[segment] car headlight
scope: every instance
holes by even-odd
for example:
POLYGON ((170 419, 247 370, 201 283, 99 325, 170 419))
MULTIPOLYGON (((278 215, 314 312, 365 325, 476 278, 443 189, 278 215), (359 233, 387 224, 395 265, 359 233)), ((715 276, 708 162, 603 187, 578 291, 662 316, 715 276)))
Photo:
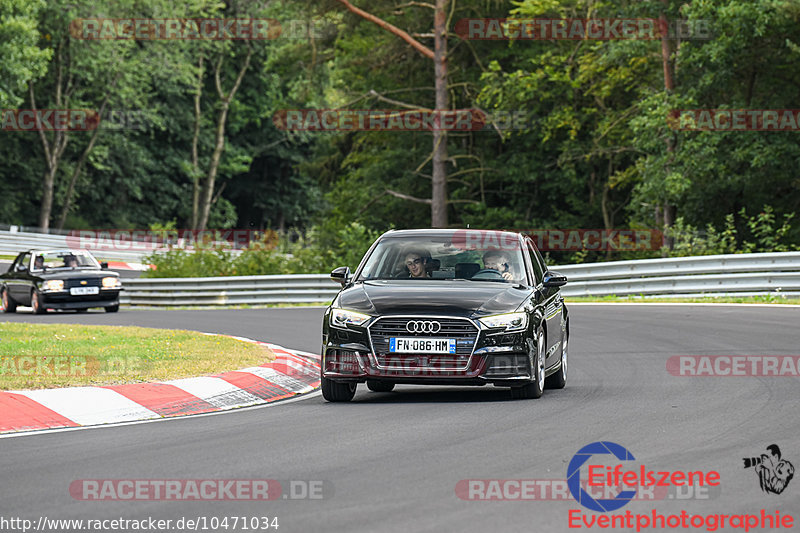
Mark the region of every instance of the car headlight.
POLYGON ((102 288, 107 289, 117 288, 122 285, 118 277, 103 277, 102 280, 102 288))
POLYGON ((64 286, 64 280, 45 280, 42 285, 42 289, 46 291, 59 291, 63 290, 64 286))
POLYGON ((493 329, 502 328, 506 331, 526 330, 528 323, 528 317, 526 313, 508 313, 506 314, 494 315, 478 319, 481 324, 487 328, 493 329))
POLYGON ((369 315, 343 309, 334 309, 331 314, 330 323, 333 326, 345 328, 348 326, 359 326, 371 318, 369 315))

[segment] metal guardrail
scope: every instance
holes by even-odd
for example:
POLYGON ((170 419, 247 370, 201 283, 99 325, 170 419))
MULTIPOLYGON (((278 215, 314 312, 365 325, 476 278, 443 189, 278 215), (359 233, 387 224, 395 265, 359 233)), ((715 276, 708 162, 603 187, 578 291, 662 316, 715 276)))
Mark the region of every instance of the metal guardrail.
POLYGON ((564 296, 601 296, 614 295, 621 296, 640 295, 647 296, 756 295, 777 293, 795 296, 800 294, 800 252, 737 254, 611 262, 580 265, 568 265, 552 268, 567 275, 569 282, 562 290, 564 296))
MULTIPOLYGON (((0 231, 0 254, 7 255, 14 255, 32 249, 61 249, 74 247, 74 239, 68 239, 68 235, 58 234, 35 233, 15 231, 0 231)), ((93 251, 93 255, 101 259, 136 262, 141 262, 144 257, 153 251, 119 250, 109 250, 93 251)))
MULTIPOLYGON (((699 296, 783 294, 800 297, 800 252, 782 253, 721 255, 557 266, 551 268, 567 275, 569 283, 561 289, 565 296, 641 295, 646 296, 699 296)), ((233 277, 125 279, 122 303, 134 305, 161 306, 208 306, 248 304, 329 302, 339 290, 339 285, 331 281, 327 274, 233 277)))
POLYGON ((124 290, 120 299, 123 304, 155 306, 216 306, 225 305, 287 303, 311 303, 331 301, 339 289, 339 285, 331 281, 328 274, 309 274, 305 275, 280 275, 192 278, 167 278, 123 279, 124 290))

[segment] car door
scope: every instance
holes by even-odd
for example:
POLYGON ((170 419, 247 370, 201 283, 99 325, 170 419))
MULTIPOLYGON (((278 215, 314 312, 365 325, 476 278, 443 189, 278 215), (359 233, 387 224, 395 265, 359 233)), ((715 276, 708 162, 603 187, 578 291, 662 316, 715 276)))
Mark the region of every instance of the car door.
POLYGON ((546 288, 542 284, 543 278, 547 268, 543 259, 531 241, 526 239, 528 255, 532 265, 536 283, 536 287, 540 290, 543 296, 543 302, 547 333, 547 353, 546 366, 548 367, 556 363, 560 356, 560 348, 562 340, 563 304, 563 299, 557 287, 546 288))
POLYGON ((28 279, 28 269, 31 257, 31 254, 26 252, 19 255, 13 264, 9 273, 11 277, 6 281, 9 292, 9 294, 18 304, 27 305, 30 301, 30 282, 28 279))

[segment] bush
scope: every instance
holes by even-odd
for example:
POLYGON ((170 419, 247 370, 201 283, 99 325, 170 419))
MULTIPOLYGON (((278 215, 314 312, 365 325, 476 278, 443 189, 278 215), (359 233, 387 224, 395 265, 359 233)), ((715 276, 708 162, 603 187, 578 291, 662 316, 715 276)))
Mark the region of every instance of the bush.
POLYGON ((242 276, 279 274, 314 273, 326 273, 339 266, 350 266, 352 270, 357 266, 363 255, 378 236, 378 232, 369 230, 359 223, 354 222, 336 229, 316 227, 309 230, 306 235, 293 242, 284 237, 275 242, 257 242, 237 256, 229 249, 215 249, 202 247, 193 252, 175 248, 148 256, 145 261, 155 266, 155 270, 145 272, 144 276, 153 278, 178 277, 242 276))
POLYGON ((790 223, 794 214, 786 214, 779 228, 772 206, 764 206, 762 212, 753 216, 748 216, 744 207, 739 211, 739 225, 747 229, 741 233, 737 228, 736 219, 733 214, 726 215, 723 228, 719 231, 709 223, 704 232, 684 222, 683 218, 678 218, 673 226, 665 234, 673 239, 673 248, 667 254, 672 257, 741 253, 770 252, 783 252, 800 249, 797 245, 785 242, 791 229, 790 223))

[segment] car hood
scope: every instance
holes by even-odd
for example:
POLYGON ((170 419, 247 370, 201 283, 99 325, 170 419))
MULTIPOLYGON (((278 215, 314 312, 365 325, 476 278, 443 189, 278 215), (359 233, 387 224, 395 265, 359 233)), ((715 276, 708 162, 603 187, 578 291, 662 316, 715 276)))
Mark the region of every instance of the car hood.
POLYGON ((61 270, 47 270, 43 272, 38 272, 33 275, 43 279, 60 279, 64 280, 69 279, 90 279, 108 277, 119 277, 118 273, 113 271, 93 269, 78 269, 72 270, 65 269, 61 270))
POLYGON ((515 311, 530 296, 530 289, 523 286, 497 282, 462 281, 452 280, 375 280, 359 283, 342 291, 336 304, 340 307, 370 314, 388 315, 397 314, 423 314, 432 315, 479 316, 515 311))

